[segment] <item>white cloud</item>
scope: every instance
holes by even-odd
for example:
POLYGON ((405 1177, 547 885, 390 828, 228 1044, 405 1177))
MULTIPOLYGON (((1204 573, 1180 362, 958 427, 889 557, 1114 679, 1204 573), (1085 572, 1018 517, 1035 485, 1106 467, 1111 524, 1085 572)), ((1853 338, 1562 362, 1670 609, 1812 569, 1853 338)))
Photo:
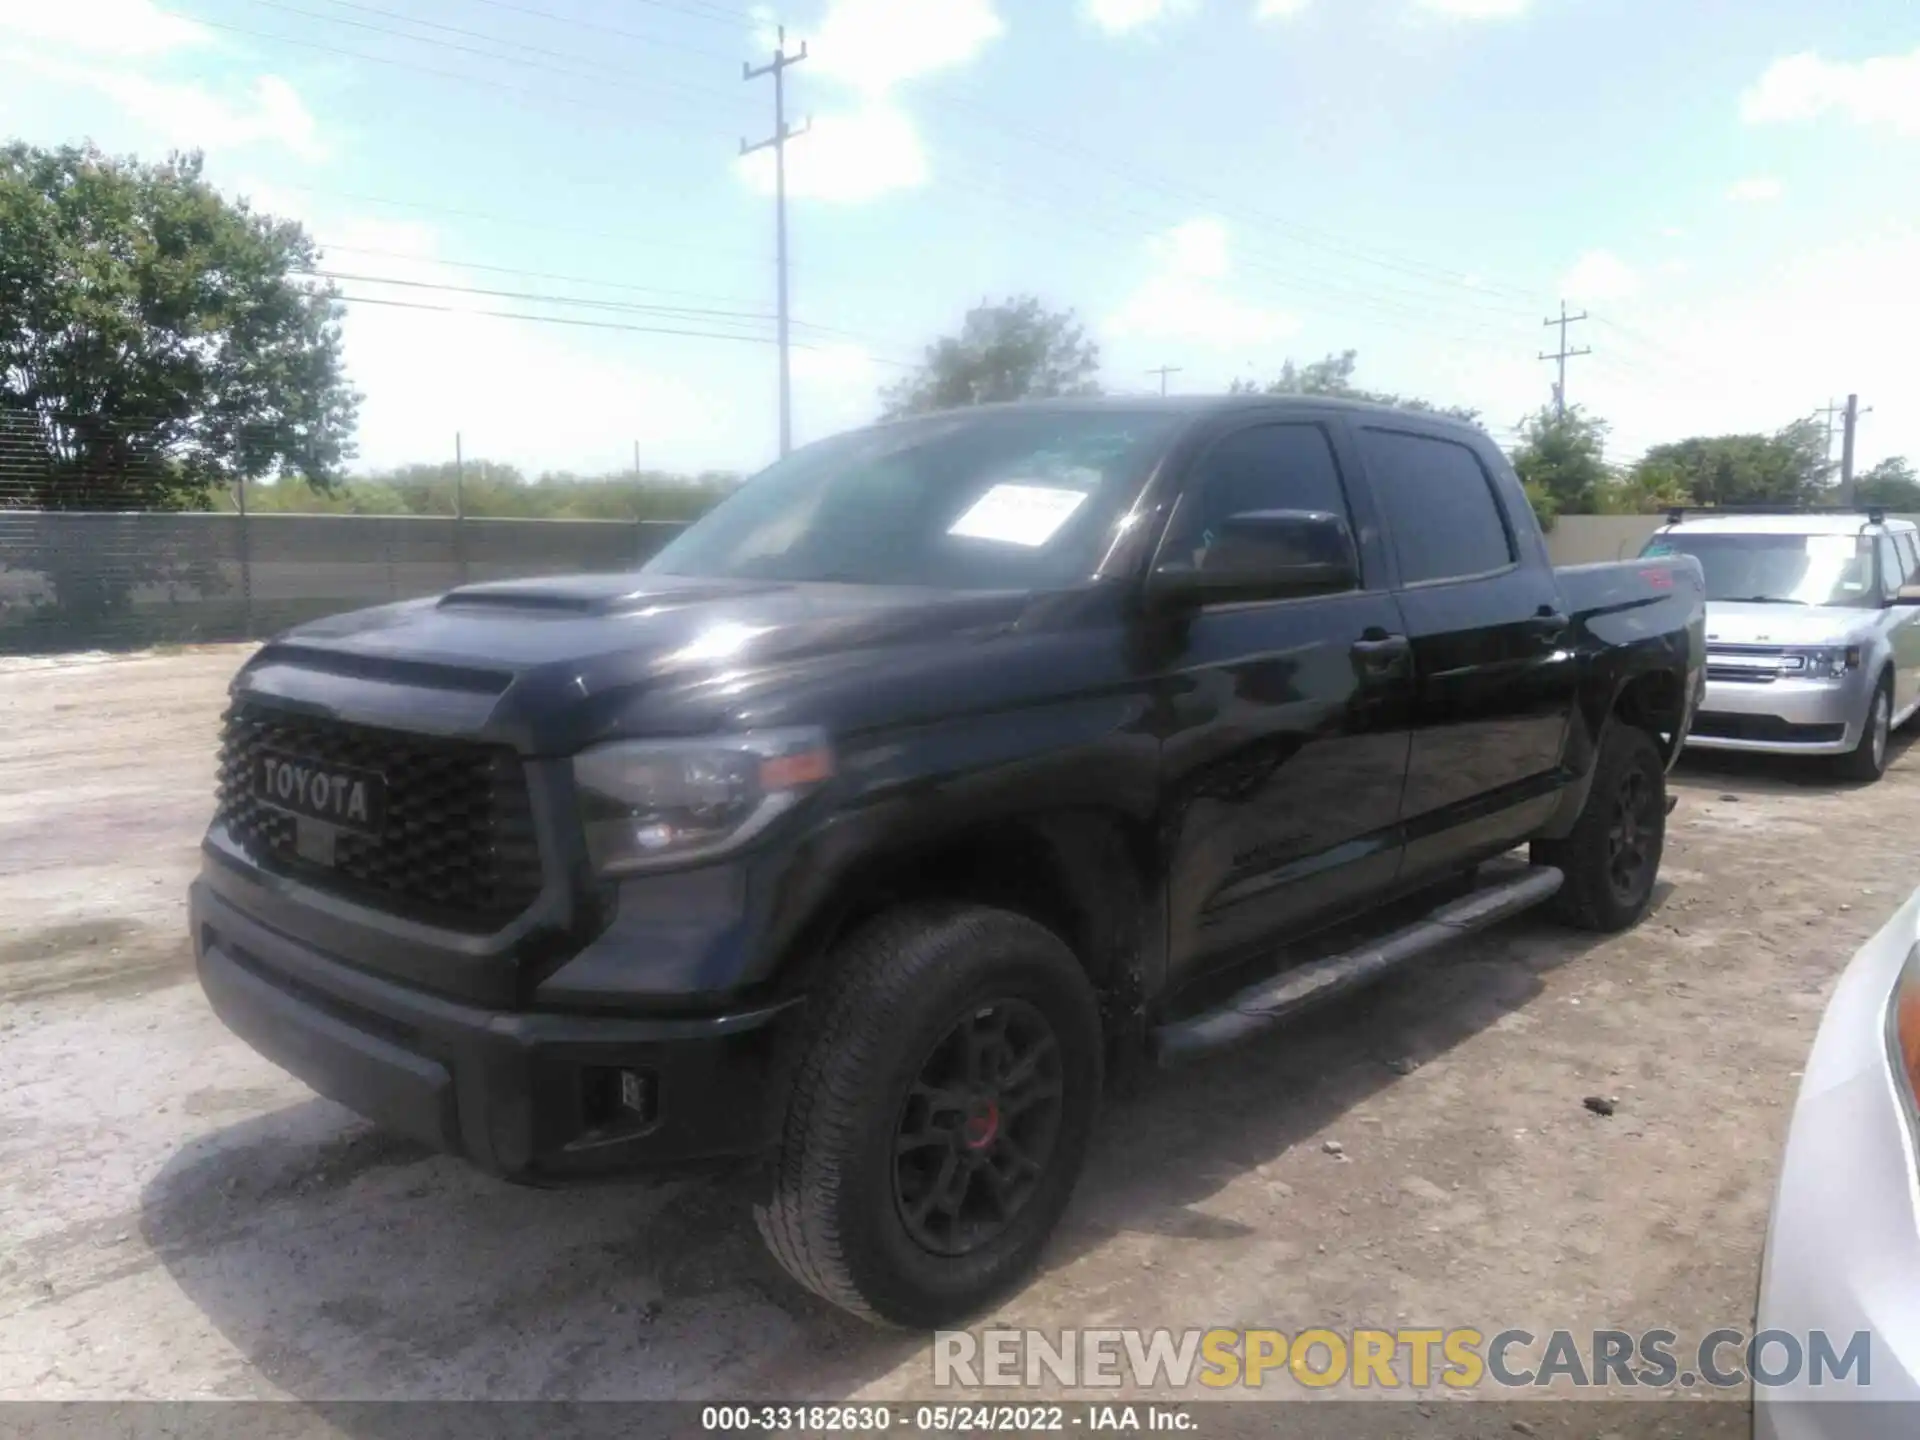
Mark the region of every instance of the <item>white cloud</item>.
POLYGON ((1683 227, 1670 225, 1662 228, 1660 232, 1663 238, 1678 240, 1686 237, 1687 232, 1683 227))
POLYGON ((1307 8, 1311 0, 1257 0, 1255 18, 1259 20, 1280 19, 1284 20, 1297 16, 1307 8))
MULTIPOLYGON (((511 462, 531 472, 546 468, 604 472, 627 467, 638 440, 644 465, 693 466, 715 457, 740 462, 734 395, 716 371, 738 347, 627 332, 559 328, 475 313, 493 310, 539 311, 538 303, 382 285, 374 278, 345 284, 347 292, 401 304, 349 304, 342 327, 348 378, 362 394, 356 466, 367 469, 452 457, 454 434, 462 434, 466 456, 511 462), (577 423, 556 426, 553 416, 571 413, 577 423)), ((438 284, 487 287, 491 282, 439 261, 440 231, 424 222, 321 213, 308 222, 343 251, 328 256, 328 268, 366 276, 438 284)), ((557 313, 618 323, 620 316, 560 309, 557 313)))
POLYGON ((1526 12, 1532 0, 1415 0, 1416 9, 1464 20, 1490 20, 1514 18, 1526 12))
POLYGON ((1776 60, 1742 98, 1741 113, 1746 122, 1759 123, 1813 120, 1837 110, 1860 124, 1885 125, 1902 134, 1920 135, 1920 48, 1909 54, 1874 57, 1857 62, 1829 61, 1810 51, 1776 60))
POLYGON ((117 65, 61 60, 29 50, 0 50, 0 64, 28 70, 46 80, 99 92, 146 132, 155 145, 218 151, 258 146, 283 148, 308 161, 324 158, 327 150, 319 138, 317 123, 289 82, 275 75, 256 76, 247 90, 221 94, 202 81, 158 79, 117 65))
MULTIPOLYGON (((806 134, 790 143, 786 151, 787 186, 790 196, 840 202, 864 202, 891 190, 915 188, 928 182, 928 166, 922 142, 910 117, 890 102, 876 98, 855 111, 819 116, 806 134)), ((737 161, 742 178, 759 193, 772 195, 775 184, 773 151, 759 150, 737 161)))
MULTIPOLYGON (((787 45, 807 44, 809 73, 857 95, 852 109, 831 110, 815 119, 812 130, 787 149, 787 183, 792 196, 841 202, 866 201, 892 190, 924 186, 929 175, 925 149, 911 116, 892 97, 897 86, 923 76, 969 64, 1006 29, 991 0, 833 0, 811 30, 789 32, 787 45)), ((749 186, 767 195, 775 188, 772 151, 762 150, 741 158, 737 171, 749 186)), ((754 11, 761 42, 770 49, 780 42, 771 11, 761 6, 754 11)))
POLYGON ((62 48, 122 56, 150 56, 205 44, 211 38, 205 28, 184 17, 164 10, 149 0, 0 0, 0 33, 62 48))
MULTIPOLYGON (((913 78, 969 64, 1006 29, 991 0, 832 0, 820 21, 810 29, 791 32, 790 45, 804 39, 809 51, 808 66, 814 75, 868 92, 882 92, 913 78)), ((770 50, 778 42, 770 17, 762 13, 759 28, 760 41, 770 50)))
POLYGON ((1123 34, 1143 29, 1184 14, 1195 8, 1198 0, 1083 0, 1083 12, 1097 27, 1110 34, 1123 34))
POLYGON ((1770 177, 1751 177, 1739 181, 1730 187, 1727 193, 1729 199, 1742 202, 1769 202, 1777 200, 1784 194, 1784 185, 1778 179, 1770 177))
POLYGON ((1155 270, 1106 322, 1106 331, 1116 338, 1191 343, 1221 349, 1269 344, 1297 332, 1300 324, 1293 316, 1237 300, 1225 286, 1231 272, 1227 228, 1219 219, 1201 218, 1184 223, 1149 243, 1155 270))
POLYGON ((1572 303, 1581 305, 1625 298, 1634 295, 1640 288, 1640 277, 1634 269, 1610 251, 1594 250, 1581 255, 1562 280, 1562 291, 1572 303))

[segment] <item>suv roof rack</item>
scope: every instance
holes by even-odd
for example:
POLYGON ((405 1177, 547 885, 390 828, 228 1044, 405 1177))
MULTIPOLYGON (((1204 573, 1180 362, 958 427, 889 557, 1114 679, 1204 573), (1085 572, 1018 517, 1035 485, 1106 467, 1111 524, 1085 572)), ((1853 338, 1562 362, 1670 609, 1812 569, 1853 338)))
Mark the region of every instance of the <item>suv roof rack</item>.
POLYGON ((1861 515, 1868 524, 1882 524, 1886 517, 1886 507, 1874 504, 1846 506, 1807 506, 1788 504, 1733 506, 1697 506, 1675 505, 1666 508, 1667 523, 1678 524, 1690 514, 1698 516, 1729 515, 1861 515))

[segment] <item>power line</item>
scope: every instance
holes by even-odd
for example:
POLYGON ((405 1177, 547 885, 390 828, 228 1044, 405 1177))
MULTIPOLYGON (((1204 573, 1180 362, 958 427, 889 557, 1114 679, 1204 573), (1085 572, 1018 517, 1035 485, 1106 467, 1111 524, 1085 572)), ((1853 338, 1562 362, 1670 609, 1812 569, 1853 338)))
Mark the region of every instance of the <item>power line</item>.
POLYGON ((1260 221, 1266 227, 1295 235, 1304 246, 1329 250, 1342 258, 1401 273, 1432 283, 1443 283, 1485 295, 1504 294, 1516 299, 1532 299, 1535 293, 1478 281, 1454 271, 1362 245, 1347 237, 1245 207, 1241 202, 1224 199, 1216 192, 1155 177, 1142 170, 1118 164, 1101 153, 1075 143, 1040 135, 1003 121, 983 105, 950 95, 947 102, 974 113, 983 123, 1015 138, 1098 166, 1140 187, 1156 190, 1186 204, 1198 199, 1226 214, 1236 211, 1260 221))
MULTIPOLYGON (((542 279, 642 294, 662 295, 685 299, 709 300, 733 304, 747 304, 741 297, 608 280, 603 278, 450 259, 397 250, 337 244, 319 238, 315 243, 326 255, 336 253, 382 257, 460 270, 469 270, 534 279, 542 279)), ((794 321, 797 327, 804 322, 794 321)))
MULTIPOLYGON (((463 72, 454 71, 310 40, 263 31, 222 21, 196 16, 195 24, 277 44, 282 44, 406 70, 522 96, 551 101, 592 112, 619 116, 630 125, 634 117, 631 109, 620 109, 492 80, 463 72)), ((708 133, 650 117, 648 123, 686 133, 704 135, 708 133)), ((506 57, 492 56, 496 61, 506 57)))
POLYGON ((323 270, 304 272, 312 278, 348 283, 384 285, 441 292, 535 301, 548 304, 639 313, 675 315, 760 323, 771 322, 775 317, 769 313, 693 307, 668 306, 552 295, 538 292, 495 289, 409 279, 323 270))
MULTIPOLYGON (((1398 290, 1361 281, 1346 285, 1324 279, 1318 273, 1274 260, 1256 248, 1236 257, 1237 269, 1253 277, 1270 276, 1285 294, 1287 303, 1297 303, 1296 294, 1327 296, 1339 302, 1341 308, 1392 317, 1400 316, 1421 322, 1416 326, 1387 324, 1392 328, 1467 344, 1479 344, 1493 338, 1507 345, 1515 339, 1512 326, 1501 326, 1488 319, 1467 315, 1444 317, 1456 324, 1478 328, 1475 336, 1434 329, 1435 307, 1459 302, 1447 298, 1398 290)), ((1020 207, 1023 222, 1046 220, 1076 233, 1104 235, 1138 245, 1164 226, 1164 219, 1134 210, 1152 230, 1142 231, 1100 222, 1080 208, 1062 208, 1054 197, 1028 194, 950 177, 944 183, 1020 207)))
POLYGON ((664 241, 655 236, 530 220, 520 216, 448 206, 428 202, 325 188, 295 183, 284 188, 363 203, 418 210, 428 214, 476 220, 508 226, 582 237, 644 243, 663 249, 688 251, 710 256, 721 253, 759 259, 755 252, 719 249, 711 245, 689 242, 664 241))
MULTIPOLYGON (((246 0, 251 4, 329 24, 345 26, 414 43, 577 79, 629 92, 652 88, 679 98, 715 102, 720 92, 656 81, 643 86, 569 66, 562 66, 428 36, 412 34, 399 29, 310 10, 278 0, 246 0)), ((399 20, 406 24, 482 40, 512 49, 605 67, 605 62, 583 56, 526 45, 481 32, 419 19, 348 0, 323 0, 344 8, 399 20)))
MULTIPOLYGON (((344 303, 462 316, 502 319, 523 322, 677 337, 727 340, 759 344, 776 344, 774 337, 729 331, 714 331, 643 325, 620 322, 442 305, 361 295, 341 294, 335 297, 344 303)), ((893 369, 912 369, 909 362, 867 352, 864 358, 871 363, 893 369)), ((791 348, 807 351, 821 351, 824 346, 795 340, 791 348)))
MULTIPOLYGON (((463 294, 615 312, 765 324, 776 319, 772 313, 697 307, 660 305, 556 295, 540 292, 477 287, 430 281, 317 269, 304 272, 309 277, 337 282, 380 285, 454 294, 463 294)), ((794 320, 792 326, 823 336, 852 340, 864 345, 873 343, 870 337, 829 326, 794 320)))
POLYGON ((1558 378, 1554 388, 1554 403, 1557 415, 1564 418, 1566 407, 1566 363, 1568 359, 1591 354, 1591 347, 1584 347, 1578 350, 1569 350, 1567 342, 1567 332, 1570 325, 1590 318, 1585 311, 1575 317, 1568 314, 1565 299, 1560 302, 1560 313, 1558 319, 1550 318, 1542 322, 1546 327, 1559 327, 1559 348, 1557 352, 1540 354, 1539 360, 1556 360, 1558 367, 1558 378))
MULTIPOLYGON (((761 344, 776 343, 773 337, 725 331, 712 331, 641 325, 618 322, 441 305, 360 295, 342 294, 337 297, 341 302, 440 313, 670 336, 738 341, 761 344)), ((800 343, 796 348, 815 349, 820 347, 800 343)))
POLYGON ((470 0, 470 2, 556 24, 613 35, 647 44, 656 45, 712 58, 731 65, 733 57, 717 50, 687 44, 679 40, 644 33, 530 6, 514 3, 510 0, 470 0))
POLYGON ((741 158, 766 148, 773 151, 776 182, 775 202, 777 289, 777 322, 779 353, 779 432, 781 457, 791 452, 791 402, 788 345, 789 313, 785 149, 788 141, 812 128, 810 119, 796 131, 786 121, 784 71, 808 57, 808 47, 803 41, 797 53, 789 54, 785 49, 785 26, 776 31, 776 46, 772 61, 758 68, 742 62, 742 77, 746 82, 769 75, 773 78, 774 128, 770 139, 751 144, 742 138, 739 151, 741 158))

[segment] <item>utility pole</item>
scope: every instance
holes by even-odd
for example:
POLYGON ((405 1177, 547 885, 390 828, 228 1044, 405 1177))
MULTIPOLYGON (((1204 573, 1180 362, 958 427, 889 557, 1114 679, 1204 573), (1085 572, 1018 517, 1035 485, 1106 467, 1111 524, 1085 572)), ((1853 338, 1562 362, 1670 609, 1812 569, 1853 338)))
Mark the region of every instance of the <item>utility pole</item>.
POLYGON ((779 356, 779 403, 780 453, 783 458, 791 451, 791 399, 790 394, 788 272, 786 220, 785 143, 811 129, 811 118, 797 130, 789 128, 785 117, 784 72, 788 67, 808 57, 807 46, 803 41, 797 53, 786 53, 784 26, 778 28, 776 51, 770 64, 755 68, 743 62, 743 79, 749 81, 771 74, 774 82, 774 132, 770 139, 751 145, 742 138, 739 151, 742 157, 768 147, 774 151, 776 191, 777 341, 779 356))
POLYGON ((1589 319, 1588 313, 1584 311, 1577 315, 1569 315, 1564 298, 1560 305, 1560 313, 1557 319, 1550 317, 1543 321, 1544 326, 1559 328, 1559 349, 1555 352, 1539 354, 1539 360, 1555 360, 1558 365, 1558 377, 1554 389, 1554 400, 1557 417, 1564 418, 1566 406, 1566 382, 1567 360, 1591 354, 1590 346, 1574 350, 1568 348, 1567 333, 1569 325, 1589 319))
POLYGON ((1160 393, 1163 398, 1168 394, 1168 377, 1172 374, 1181 373, 1182 367, 1163 366, 1147 370, 1148 375, 1158 375, 1160 382, 1160 393))
POLYGON ((1823 419, 1825 441, 1823 452, 1823 466, 1831 465, 1835 415, 1845 415, 1845 407, 1834 403, 1830 400, 1828 405, 1813 412, 1814 416, 1823 419))
POLYGON ((1850 506, 1855 503, 1854 473, 1856 432, 1859 417, 1863 413, 1859 407, 1857 394, 1849 394, 1846 401, 1842 449, 1840 488, 1841 504, 1850 506))
POLYGON ((464 524, 465 517, 464 496, 464 461, 463 438, 461 432, 456 431, 455 442, 456 457, 453 500, 454 512, 454 525, 453 529, 455 568, 460 583, 465 584, 469 575, 469 562, 464 524))

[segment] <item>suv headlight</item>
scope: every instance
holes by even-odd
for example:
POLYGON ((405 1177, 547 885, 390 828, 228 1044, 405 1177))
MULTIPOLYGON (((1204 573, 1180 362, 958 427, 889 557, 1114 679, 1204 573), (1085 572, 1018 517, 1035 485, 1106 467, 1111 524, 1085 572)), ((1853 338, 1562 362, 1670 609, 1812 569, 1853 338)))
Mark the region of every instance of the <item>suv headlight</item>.
POLYGON ((1822 679, 1842 677, 1861 664, 1861 650, 1859 646, 1844 647, 1789 648, 1783 655, 1782 673, 1798 677, 1822 679))
POLYGON ((598 874, 614 876, 714 857, 742 846, 835 773, 832 751, 823 732, 810 728, 758 732, 696 740, 619 742, 584 751, 571 762, 589 856, 598 874))

